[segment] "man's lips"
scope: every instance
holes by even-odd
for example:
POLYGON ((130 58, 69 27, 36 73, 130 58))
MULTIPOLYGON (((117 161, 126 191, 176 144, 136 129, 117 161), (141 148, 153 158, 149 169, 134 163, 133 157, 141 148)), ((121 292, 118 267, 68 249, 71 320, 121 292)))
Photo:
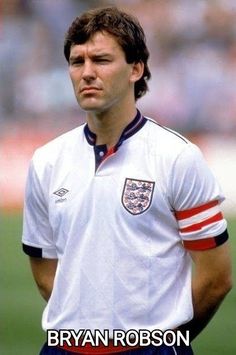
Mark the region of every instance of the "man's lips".
POLYGON ((81 87, 83 88, 79 91, 82 93, 83 92, 89 92, 102 90, 97 87, 89 86, 85 86, 87 87, 81 87))

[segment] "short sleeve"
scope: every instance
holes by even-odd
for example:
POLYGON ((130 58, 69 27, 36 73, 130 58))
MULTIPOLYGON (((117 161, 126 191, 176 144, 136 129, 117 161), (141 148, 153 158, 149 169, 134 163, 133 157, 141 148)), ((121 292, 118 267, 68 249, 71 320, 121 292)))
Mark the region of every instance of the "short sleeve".
POLYGON ((219 185, 208 166, 199 148, 192 144, 188 144, 184 150, 178 157, 172 170, 171 183, 171 192, 172 204, 177 222, 178 222, 179 232, 185 248, 193 250, 201 250, 213 248, 225 242, 228 238, 227 227, 227 223, 223 216, 220 205, 224 198, 223 194, 219 185))
POLYGON ((28 173, 25 195, 23 229, 22 243, 24 252, 30 256, 34 257, 49 258, 57 258, 56 248, 53 242, 53 235, 52 230, 50 226, 48 215, 48 209, 45 194, 42 188, 38 177, 35 169, 33 161, 31 161, 28 173))

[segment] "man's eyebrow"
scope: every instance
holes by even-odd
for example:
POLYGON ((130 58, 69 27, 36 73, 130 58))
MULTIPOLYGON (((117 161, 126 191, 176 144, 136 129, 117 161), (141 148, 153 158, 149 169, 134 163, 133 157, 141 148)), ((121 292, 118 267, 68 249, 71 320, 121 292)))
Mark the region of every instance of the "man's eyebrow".
POLYGON ((94 57, 108 57, 112 56, 112 53, 104 52, 100 52, 102 53, 97 53, 91 56, 94 57))
POLYGON ((79 59, 83 59, 83 56, 81 55, 73 55, 69 57, 69 61, 73 61, 79 59))
MULTIPOLYGON (((96 54, 96 53, 91 55, 92 60, 93 59, 106 58, 110 58, 112 57, 112 53, 103 52, 101 53, 96 54)), ((71 55, 69 59, 69 61, 72 61, 80 59, 84 59, 84 56, 79 54, 78 55, 74 54, 76 55, 71 55)))

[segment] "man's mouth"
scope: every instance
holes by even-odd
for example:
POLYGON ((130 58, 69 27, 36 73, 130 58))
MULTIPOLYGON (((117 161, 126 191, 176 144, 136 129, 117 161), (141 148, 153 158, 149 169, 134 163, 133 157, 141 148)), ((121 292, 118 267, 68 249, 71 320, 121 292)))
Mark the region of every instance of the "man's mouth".
POLYGON ((83 87, 80 91, 81 93, 86 92, 90 92, 97 91, 101 90, 97 87, 90 86, 87 86, 83 87))

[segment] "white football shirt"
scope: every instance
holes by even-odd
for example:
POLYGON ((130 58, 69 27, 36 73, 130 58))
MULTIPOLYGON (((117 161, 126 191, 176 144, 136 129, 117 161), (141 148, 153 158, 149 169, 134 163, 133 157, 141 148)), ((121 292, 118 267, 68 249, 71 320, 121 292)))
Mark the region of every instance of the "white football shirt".
POLYGON ((45 258, 58 258, 58 265, 52 294, 44 311, 42 323, 44 329, 101 329, 121 329, 125 330, 134 329, 163 330, 172 329, 190 320, 193 315, 191 292, 191 262, 188 249, 200 250, 214 247, 224 242, 227 238, 226 223, 218 205, 223 199, 222 193, 215 179, 206 164, 199 149, 188 140, 144 117, 138 112, 136 117, 125 129, 117 145, 108 152, 105 145, 96 146, 96 137, 85 124, 55 139, 36 151, 31 162, 26 190, 24 215, 23 248, 28 255, 45 258))

